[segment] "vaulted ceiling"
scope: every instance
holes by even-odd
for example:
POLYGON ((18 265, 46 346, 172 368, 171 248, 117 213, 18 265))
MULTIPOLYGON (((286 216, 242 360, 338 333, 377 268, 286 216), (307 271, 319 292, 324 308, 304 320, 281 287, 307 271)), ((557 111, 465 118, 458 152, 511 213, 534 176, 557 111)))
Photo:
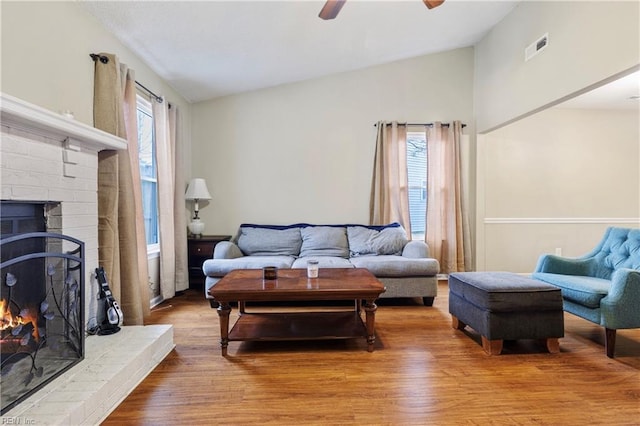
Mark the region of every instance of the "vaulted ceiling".
POLYGON ((474 45, 516 6, 519 1, 471 1, 449 0, 437 8, 427 9, 421 0, 347 1, 335 20, 325 21, 317 17, 325 1, 237 1, 84 1, 79 3, 185 98, 193 102, 367 67, 412 57, 474 45))

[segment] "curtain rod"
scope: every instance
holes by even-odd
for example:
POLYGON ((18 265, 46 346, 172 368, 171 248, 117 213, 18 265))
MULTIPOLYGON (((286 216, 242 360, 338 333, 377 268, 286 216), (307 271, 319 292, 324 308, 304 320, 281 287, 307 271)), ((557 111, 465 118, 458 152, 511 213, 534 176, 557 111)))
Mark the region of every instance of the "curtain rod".
POLYGON ((157 95, 153 92, 140 83, 136 80, 135 82, 138 86, 144 90, 149 94, 155 98, 158 103, 162 103, 163 102, 163 98, 157 95))
MULTIPOLYGON (((136 80, 135 83, 141 88, 149 94, 155 98, 155 99, 158 103, 162 103, 163 102, 163 98, 157 95, 149 89, 142 84, 136 80)), ((106 56, 92 53, 89 55, 95 63, 98 59, 101 63, 106 64, 109 62, 109 58, 106 56)))
MULTIPOLYGON (((422 126, 433 127, 434 123, 398 123, 399 125, 410 126, 422 126)), ((443 127, 449 127, 451 123, 441 123, 442 128, 443 127)), ((463 128, 467 126, 466 124, 461 124, 462 129, 463 128)), ((388 123, 385 125, 389 126, 393 123, 388 123)), ((374 127, 377 127, 377 123, 374 123, 374 127)))

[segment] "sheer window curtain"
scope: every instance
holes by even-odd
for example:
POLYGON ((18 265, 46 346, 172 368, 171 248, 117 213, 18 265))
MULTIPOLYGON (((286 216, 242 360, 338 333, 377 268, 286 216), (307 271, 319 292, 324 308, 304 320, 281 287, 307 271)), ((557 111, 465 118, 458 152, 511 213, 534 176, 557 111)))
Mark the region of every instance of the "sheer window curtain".
MULTIPOLYGON (((461 121, 455 121, 448 128, 439 122, 425 128, 427 139, 427 199, 425 240, 429 246, 431 255, 439 261, 442 273, 465 271, 470 263, 470 244, 467 209, 462 196, 461 144, 462 126, 461 121)), ((408 235, 411 235, 408 195, 408 184, 406 154, 406 125, 395 122, 381 122, 377 122, 377 135, 370 205, 370 223, 378 225, 396 221, 402 224, 408 235)))
POLYGON ((377 124, 377 135, 370 203, 370 224, 377 225, 399 222, 406 229, 407 235, 411 235, 408 195, 408 182, 406 156, 406 136, 407 132, 406 125, 395 122, 388 123, 380 120, 377 124))
POLYGON ((184 192, 185 188, 182 170, 182 146, 177 141, 177 110, 175 106, 169 105, 166 101, 161 103, 154 100, 152 104, 155 130, 157 171, 158 191, 158 202, 160 237, 160 287, 162 296, 165 300, 174 297, 176 292, 188 288, 187 249, 187 243, 184 192))
POLYGON ((426 241, 430 248, 431 255, 439 261, 442 273, 459 272, 466 270, 470 250, 468 226, 468 216, 462 195, 461 146, 462 125, 460 121, 455 121, 448 127, 444 127, 437 121, 432 127, 426 127, 427 137, 427 177, 426 241))
POLYGON ((119 62, 114 54, 100 53, 110 59, 106 64, 95 60, 94 93, 94 127, 128 140, 128 147, 126 151, 104 150, 98 154, 98 206, 99 262, 105 269, 111 288, 123 311, 125 325, 142 325, 149 312, 148 270, 142 213, 141 191, 138 164, 135 82, 134 72, 119 62))

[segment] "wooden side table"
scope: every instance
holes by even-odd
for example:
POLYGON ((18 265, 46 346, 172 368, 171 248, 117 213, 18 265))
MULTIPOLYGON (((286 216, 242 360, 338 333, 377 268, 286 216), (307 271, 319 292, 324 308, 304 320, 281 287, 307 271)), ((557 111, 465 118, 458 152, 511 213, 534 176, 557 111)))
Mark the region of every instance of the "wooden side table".
POLYGON ((205 260, 212 258, 215 246, 222 241, 229 241, 232 237, 229 235, 204 235, 199 238, 188 237, 188 258, 189 280, 189 288, 201 290, 204 288, 205 277, 202 270, 202 266, 205 260))

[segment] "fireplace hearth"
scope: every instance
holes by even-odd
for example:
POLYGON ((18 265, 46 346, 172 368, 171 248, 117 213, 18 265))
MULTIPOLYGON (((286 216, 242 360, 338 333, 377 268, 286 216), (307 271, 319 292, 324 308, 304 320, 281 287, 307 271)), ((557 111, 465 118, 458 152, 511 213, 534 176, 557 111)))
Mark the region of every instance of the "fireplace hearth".
POLYGON ((3 414, 73 366, 84 358, 84 243, 72 237, 48 232, 30 232, 1 238, 0 243, 0 353, 0 366, 1 410, 3 414))

